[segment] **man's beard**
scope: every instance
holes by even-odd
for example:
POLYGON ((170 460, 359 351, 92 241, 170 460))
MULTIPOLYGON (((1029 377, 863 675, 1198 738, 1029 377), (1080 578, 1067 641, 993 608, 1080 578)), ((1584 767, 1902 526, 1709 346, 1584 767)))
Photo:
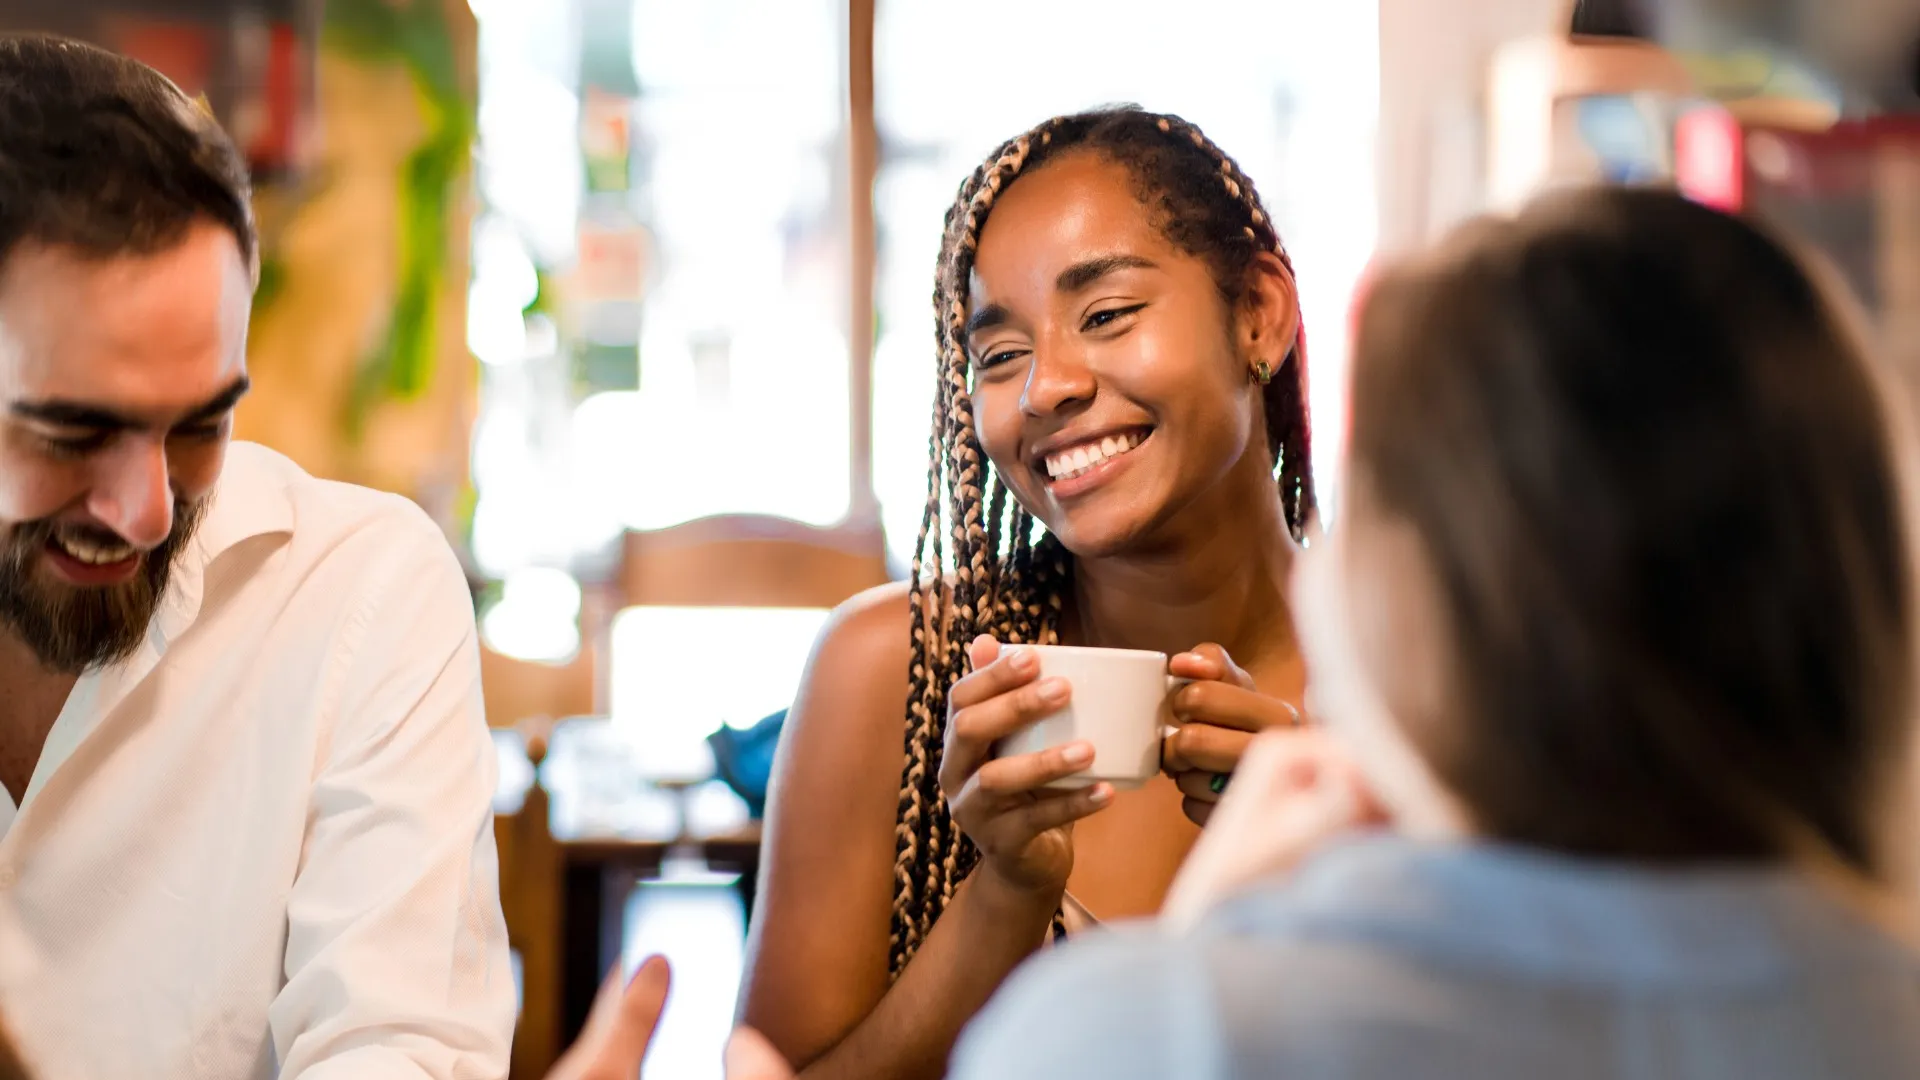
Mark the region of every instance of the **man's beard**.
POLYGON ((58 525, 45 519, 15 526, 0 544, 0 622, 17 634, 47 669, 65 674, 78 674, 127 659, 139 647, 166 588, 176 562, 204 516, 206 499, 175 502, 172 531, 161 545, 141 555, 141 567, 130 580, 110 586, 79 586, 51 580, 38 567, 53 536, 57 534, 111 548, 125 545, 123 540, 102 530, 58 525))

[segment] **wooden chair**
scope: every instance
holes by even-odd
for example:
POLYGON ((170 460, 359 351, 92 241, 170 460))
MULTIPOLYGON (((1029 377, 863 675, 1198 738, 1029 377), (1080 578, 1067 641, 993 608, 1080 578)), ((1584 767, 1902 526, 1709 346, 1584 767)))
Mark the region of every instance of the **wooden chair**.
POLYGON ((554 718, 595 713, 596 663, 591 650, 583 648, 573 660, 561 665, 522 660, 498 653, 481 646, 481 678, 490 726, 511 729, 532 718, 554 718))
POLYGON ((877 525, 818 527, 770 516, 732 515, 701 519, 661 530, 626 534, 619 577, 621 606, 660 605, 686 606, 833 607, 860 591, 888 581, 882 533, 877 525))
POLYGON ((617 955, 619 893, 656 872, 670 849, 690 846, 715 867, 741 873, 743 894, 751 896, 758 867, 758 828, 736 835, 644 841, 570 839, 553 835, 550 796, 536 777, 552 730, 548 717, 596 711, 562 707, 585 700, 597 706, 606 702, 611 620, 619 609, 635 606, 831 608, 862 590, 888 581, 883 538, 877 525, 822 528, 766 516, 736 515, 697 520, 662 530, 627 534, 615 579, 583 614, 583 660, 563 667, 528 664, 493 655, 482 658, 491 714, 522 732, 536 776, 518 810, 495 817, 508 936, 521 961, 522 1006, 512 1055, 512 1080, 537 1080, 577 1034, 608 956, 617 955))
POLYGON ((551 721, 538 717, 519 726, 535 774, 516 810, 495 814, 494 827, 500 869, 501 897, 510 946, 519 959, 521 1003, 510 1060, 509 1080, 538 1080, 564 1050, 561 1019, 560 974, 562 852, 550 829, 550 799, 538 779, 538 769, 546 755, 551 721))

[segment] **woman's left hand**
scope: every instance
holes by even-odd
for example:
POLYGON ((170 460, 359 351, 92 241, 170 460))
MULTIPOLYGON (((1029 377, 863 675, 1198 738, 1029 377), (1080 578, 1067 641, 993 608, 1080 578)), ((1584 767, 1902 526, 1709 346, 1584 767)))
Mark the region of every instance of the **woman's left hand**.
POLYGON ((1182 809, 1194 823, 1205 826, 1250 740, 1264 730, 1300 726, 1301 714, 1291 703, 1258 692, 1250 675, 1238 666, 1220 645, 1207 643, 1170 659, 1169 674, 1194 681, 1173 693, 1170 704, 1181 729, 1162 741, 1162 769, 1176 782, 1185 796, 1182 809))

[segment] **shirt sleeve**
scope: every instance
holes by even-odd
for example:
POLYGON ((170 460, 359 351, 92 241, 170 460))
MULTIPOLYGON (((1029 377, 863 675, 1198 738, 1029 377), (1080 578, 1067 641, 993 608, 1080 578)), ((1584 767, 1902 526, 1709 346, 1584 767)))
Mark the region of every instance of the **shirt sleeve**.
POLYGON ((491 806, 498 768, 483 709, 471 598, 456 560, 435 527, 418 512, 415 518, 379 537, 378 551, 340 552, 359 562, 358 610, 345 622, 330 659, 339 669, 327 682, 333 729, 317 760, 302 858, 289 898, 284 987, 268 1012, 274 1048, 286 1080, 493 1079, 505 1076, 517 1005, 499 889, 491 806))
POLYGON ((1184 950, 1179 941, 1141 927, 1108 930, 1035 958, 1017 972, 963 1034, 952 1061, 950 1080, 1044 1080, 1065 1076, 1097 1076, 1114 1080, 1147 1080, 1175 1076, 1204 1080, 1222 1076, 1221 1043, 1205 973, 1198 958, 1184 950))

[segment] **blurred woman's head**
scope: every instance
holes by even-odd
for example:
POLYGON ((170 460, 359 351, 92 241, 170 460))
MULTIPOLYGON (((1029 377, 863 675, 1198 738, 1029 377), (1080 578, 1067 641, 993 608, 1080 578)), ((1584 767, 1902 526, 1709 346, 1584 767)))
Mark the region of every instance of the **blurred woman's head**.
MULTIPOLYGON (((1361 314, 1353 372, 1348 496, 1329 562, 1343 585, 1355 652, 1393 730, 1354 732, 1407 749, 1473 832, 1579 855, 1658 861, 1752 860, 1788 857, 1811 843, 1869 875, 1882 871, 1878 809, 1907 744, 1912 691, 1912 588, 1894 423, 1864 354, 1823 292, 1788 252, 1748 224, 1661 192, 1611 189, 1550 198, 1512 220, 1474 223, 1431 255, 1382 275, 1361 314)), ((1406 790, 1404 769, 1381 785, 1406 790)))

